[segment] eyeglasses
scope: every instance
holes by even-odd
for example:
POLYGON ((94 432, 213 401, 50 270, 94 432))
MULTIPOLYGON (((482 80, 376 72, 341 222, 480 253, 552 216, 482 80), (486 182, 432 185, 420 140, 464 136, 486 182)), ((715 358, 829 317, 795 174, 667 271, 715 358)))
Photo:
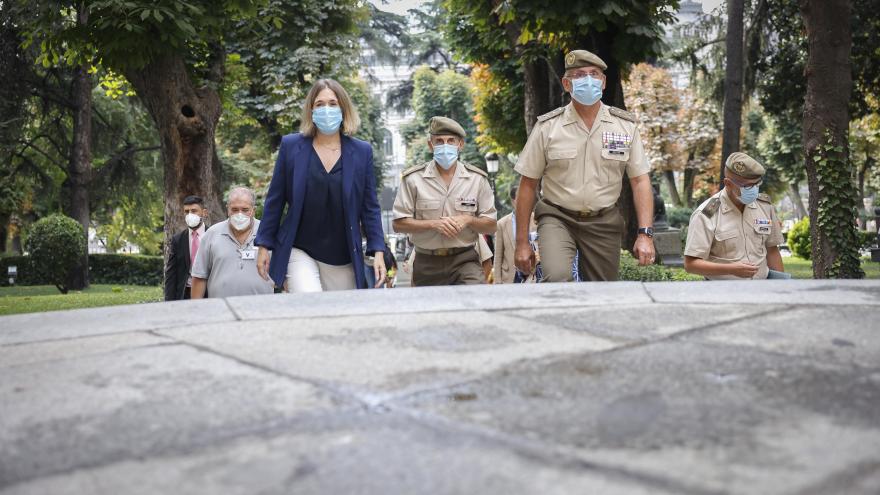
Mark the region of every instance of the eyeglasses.
POLYGON ((600 71, 596 70, 592 70, 587 72, 577 72, 570 74, 566 77, 571 80, 576 80, 581 79, 588 76, 594 79, 599 79, 604 75, 600 71))
POLYGON ((759 181, 755 183, 745 184, 741 184, 738 182, 729 177, 725 177, 729 180, 734 184, 740 188, 747 188, 757 186, 759 186, 763 184, 763 178, 758 180, 759 181))

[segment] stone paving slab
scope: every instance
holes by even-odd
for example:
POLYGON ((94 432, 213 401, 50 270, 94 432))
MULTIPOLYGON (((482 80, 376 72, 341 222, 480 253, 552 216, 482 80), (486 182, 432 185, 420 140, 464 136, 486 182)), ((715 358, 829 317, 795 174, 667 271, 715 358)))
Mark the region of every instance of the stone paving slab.
POLYGON ((228 299, 229 304, 241 319, 301 318, 307 317, 399 314, 456 311, 515 309, 525 307, 559 307, 651 303, 651 299, 645 291, 643 284, 636 282, 617 282, 602 284, 509 284, 494 286, 425 287, 392 290, 345 291, 328 298, 325 294, 278 294, 271 297, 261 296, 232 297, 228 299))
POLYGON ((824 306, 820 307, 797 307, 762 316, 758 319, 737 321, 720 326, 700 335, 704 339, 717 343, 754 347, 777 353, 806 357, 815 361, 857 366, 880 368, 880 308, 869 306, 824 306))
POLYGON ((0 345, 4 345, 97 335, 146 330, 160 328, 181 326, 193 323, 210 323, 236 320, 235 316, 223 300, 215 299, 207 299, 198 301, 179 301, 123 306, 118 306, 38 313, 32 313, 0 317, 0 345))
POLYGON ((468 384, 400 400, 399 407, 414 408, 458 422, 465 422, 535 443, 566 446, 584 459, 597 464, 629 469, 682 483, 699 492, 730 493, 797 493, 864 462, 880 468, 880 414, 880 370, 832 366, 805 359, 728 346, 706 345, 687 341, 659 343, 604 353, 562 358, 550 363, 524 363, 468 384))
POLYGON ((880 334, 877 329, 879 281, 792 281, 761 283, 617 283, 414 289, 240 298, 93 309, 0 318, 0 493, 358 493, 517 494, 521 493, 880 494, 880 334))
POLYGON ((0 346, 0 370, 9 367, 55 361, 69 360, 91 355, 108 354, 115 352, 134 348, 174 343, 173 339, 144 332, 125 333, 91 336, 76 338, 36 342, 24 345, 20 344, 0 346))
POLYGON ((500 443, 453 431, 429 427, 402 418, 386 415, 364 414, 356 417, 331 417, 298 425, 288 432, 245 437, 185 454, 124 461, 45 478, 13 487, 4 493, 20 495, 33 494, 152 494, 157 493, 194 494, 350 494, 456 493, 547 494, 601 493, 658 494, 672 493, 660 487, 612 473, 550 462, 500 443))
POLYGON ((527 319, 538 324, 550 324, 558 327, 585 332, 615 341, 628 343, 645 342, 667 337, 679 333, 740 320, 751 321, 752 317, 783 311, 788 306, 780 305, 722 305, 707 311, 706 305, 692 304, 642 304, 634 305, 570 308, 563 311, 556 309, 529 309, 508 311, 504 314, 527 319))
POLYGON ((587 334, 560 329, 497 313, 473 311, 465 313, 394 314, 382 316, 307 318, 289 320, 266 320, 251 322, 244 328, 239 322, 162 331, 164 335, 290 375, 345 389, 369 403, 379 402, 394 394, 469 380, 517 361, 568 353, 608 350, 620 344, 587 334))
POLYGON ((720 281, 687 283, 675 282, 657 282, 643 284, 654 301, 670 303, 747 304, 852 305, 869 305, 880 306, 880 280, 777 280, 747 281, 720 281))
POLYGON ((130 349, 106 354, 3 368, 0 388, 0 486, 79 468, 105 464, 123 458, 172 454, 198 444, 209 443, 247 429, 288 420, 302 414, 315 414, 340 406, 339 400, 307 384, 299 383, 208 353, 180 345, 130 349))

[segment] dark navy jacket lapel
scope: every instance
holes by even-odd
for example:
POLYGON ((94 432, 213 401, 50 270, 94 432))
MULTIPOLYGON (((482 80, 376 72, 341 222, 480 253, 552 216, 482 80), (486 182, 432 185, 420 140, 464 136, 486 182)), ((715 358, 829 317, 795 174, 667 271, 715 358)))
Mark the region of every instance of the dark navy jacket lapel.
POLYGON ((356 162, 353 158, 354 147, 347 136, 342 136, 341 143, 341 153, 343 172, 343 190, 344 208, 349 211, 351 204, 351 196, 354 179, 354 175, 356 162))
POLYGON ((288 198, 294 229, 291 235, 290 243, 294 243, 295 231, 295 227, 299 225, 305 196, 309 165, 312 148, 312 138, 308 137, 304 137, 298 143, 292 154, 293 165, 292 182, 291 186, 292 197, 288 198))

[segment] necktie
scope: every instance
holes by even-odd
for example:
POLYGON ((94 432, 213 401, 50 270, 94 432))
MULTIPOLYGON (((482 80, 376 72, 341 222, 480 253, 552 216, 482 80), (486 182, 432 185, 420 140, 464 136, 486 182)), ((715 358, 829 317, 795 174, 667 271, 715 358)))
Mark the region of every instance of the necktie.
POLYGON ((194 263, 197 251, 199 247, 199 242, 198 231, 192 231, 192 237, 190 249, 191 267, 194 263))

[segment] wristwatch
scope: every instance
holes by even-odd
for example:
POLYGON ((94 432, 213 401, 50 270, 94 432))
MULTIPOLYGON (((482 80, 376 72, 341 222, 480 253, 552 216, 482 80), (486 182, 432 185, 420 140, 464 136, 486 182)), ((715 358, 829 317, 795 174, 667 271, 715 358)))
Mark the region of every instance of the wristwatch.
POLYGON ((651 227, 643 227, 638 229, 638 234, 643 234, 650 238, 652 238, 654 234, 654 229, 651 227))

